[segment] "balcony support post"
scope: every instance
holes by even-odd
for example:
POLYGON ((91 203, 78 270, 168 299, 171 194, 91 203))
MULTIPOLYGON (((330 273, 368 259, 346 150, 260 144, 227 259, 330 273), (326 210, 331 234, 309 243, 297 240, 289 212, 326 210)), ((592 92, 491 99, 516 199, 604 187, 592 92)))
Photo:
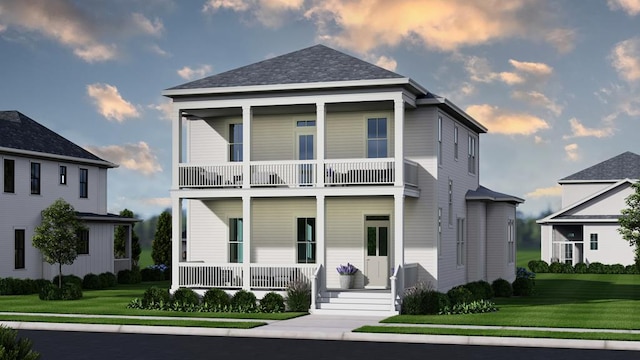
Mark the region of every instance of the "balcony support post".
MULTIPOLYGON (((326 274, 326 245, 325 236, 326 212, 325 195, 317 195, 316 198, 316 254, 317 256, 316 261, 316 265, 321 266, 326 274)), ((326 285, 326 281, 321 281, 322 279, 326 279, 326 277, 322 272, 318 274, 319 279, 321 288, 320 291, 322 291, 326 285)))
POLYGON ((252 110, 249 105, 243 105, 242 108, 242 114, 243 124, 242 128, 243 134, 243 155, 242 188, 246 189, 251 187, 250 161, 251 159, 251 132, 252 110))
POLYGON ((401 192, 397 192, 394 196, 394 264, 393 268, 397 268, 400 267, 397 276, 397 290, 401 295, 404 291, 404 194, 401 192))
POLYGON ((172 196, 172 248, 171 275, 171 293, 175 292, 180 286, 179 272, 180 268, 179 263, 181 258, 180 255, 180 248, 182 241, 182 200, 177 193, 173 193, 172 196))
POLYGON ((316 155, 317 163, 315 167, 316 169, 316 186, 321 188, 325 186, 325 167, 324 163, 325 157, 325 131, 326 109, 325 103, 319 101, 316 105, 316 120, 317 142, 316 155))
POLYGON ((174 165, 172 168, 172 189, 180 189, 179 169, 179 165, 182 161, 182 130, 183 132, 182 123, 182 112, 180 108, 174 103, 172 113, 172 162, 174 165))
POLYGON ((251 204, 252 200, 250 196, 245 195, 242 197, 243 235, 243 244, 242 242, 243 250, 243 281, 242 288, 245 290, 251 290, 251 274, 250 272, 251 258, 251 204))
POLYGON ((404 152, 403 145, 404 123, 404 101, 401 94, 398 98, 394 99, 394 154, 395 162, 394 173, 395 179, 394 186, 399 187, 404 186, 404 152))

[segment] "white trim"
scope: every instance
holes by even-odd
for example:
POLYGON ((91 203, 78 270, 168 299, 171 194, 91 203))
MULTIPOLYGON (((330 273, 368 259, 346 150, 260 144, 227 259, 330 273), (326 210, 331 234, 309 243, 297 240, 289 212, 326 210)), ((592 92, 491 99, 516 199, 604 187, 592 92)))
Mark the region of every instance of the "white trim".
POLYGON ((11 155, 22 155, 39 159, 51 159, 67 161, 74 163, 78 163, 96 165, 105 167, 110 168, 115 168, 119 167, 119 165, 103 160, 95 160, 61 155, 45 153, 33 151, 10 148, 0 146, 0 152, 4 153, 8 153, 11 155))

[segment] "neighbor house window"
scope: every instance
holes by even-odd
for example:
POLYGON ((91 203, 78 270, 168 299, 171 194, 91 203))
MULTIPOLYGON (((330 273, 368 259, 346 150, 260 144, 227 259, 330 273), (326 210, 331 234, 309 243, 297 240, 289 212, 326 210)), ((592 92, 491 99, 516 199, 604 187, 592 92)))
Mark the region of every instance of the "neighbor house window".
POLYGON ((564 262, 567 264, 572 265, 573 263, 573 244, 565 244, 565 251, 564 262))
POLYGON ((458 158, 458 127, 456 126, 454 126, 454 159, 457 160, 458 158))
POLYGON ((448 184, 448 223, 450 227, 453 225, 453 180, 449 179, 448 184))
POLYGON ((438 117, 438 145, 437 152, 438 164, 442 166, 442 131, 443 133, 442 124, 442 117, 438 117))
POLYGON ((316 263, 316 247, 315 218, 297 218, 297 263, 316 263))
POLYGON ((507 237, 508 259, 508 263, 511 263, 510 264, 515 262, 516 253, 515 244, 515 221, 512 219, 508 219, 507 224, 507 237))
POLYGON ((369 118, 367 121, 367 158, 387 158, 387 146, 388 142, 387 133, 387 118, 369 118))
POLYGON ((464 266, 466 257, 465 250, 465 229, 464 218, 457 218, 456 242, 456 248, 457 266, 464 266))
POLYGON ((297 127, 315 127, 316 125, 316 121, 314 120, 304 120, 300 121, 297 121, 296 124, 297 127))
POLYGON ((243 263, 243 218, 229 218, 229 263, 243 263))
POLYGON ((590 250, 598 250, 598 234, 594 233, 590 234, 590 250))
POLYGON ((15 193, 15 161, 8 159, 4 159, 4 193, 15 193))
POLYGON ((80 172, 79 182, 80 190, 80 198, 88 198, 88 169, 82 169, 81 167, 80 172))
POLYGON ((15 248, 15 252, 14 269, 25 269, 25 229, 16 229, 14 233, 15 248))
POLYGON ((438 208, 438 225, 437 244, 437 249, 438 255, 441 255, 442 249, 442 208, 438 208))
POLYGON ((468 172, 472 174, 476 174, 476 138, 470 135, 469 134, 468 141, 468 172))
POLYGON ((78 230, 77 236, 78 240, 77 247, 77 253, 81 255, 85 255, 89 254, 89 230, 87 229, 83 229, 79 231, 78 230))
POLYGON ((40 169, 41 171, 40 163, 31 162, 31 194, 36 194, 36 195, 41 193, 41 174, 40 169))
POLYGON ((59 166, 59 184, 64 185, 68 184, 67 183, 67 167, 65 166, 59 166))
POLYGON ((243 124, 230 124, 229 129, 229 162, 239 162, 243 161, 243 124))

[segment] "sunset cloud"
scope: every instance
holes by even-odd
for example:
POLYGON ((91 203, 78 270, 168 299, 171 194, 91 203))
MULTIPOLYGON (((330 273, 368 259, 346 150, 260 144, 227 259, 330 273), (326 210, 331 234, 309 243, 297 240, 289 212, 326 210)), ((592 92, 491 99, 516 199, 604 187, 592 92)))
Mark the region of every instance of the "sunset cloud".
POLYGON ((617 43, 614 47, 611 53, 610 58, 612 62, 612 65, 622 79, 628 82, 634 82, 640 79, 640 37, 636 37, 617 43))
POLYGON ((169 197, 159 197, 157 198, 146 198, 140 199, 141 202, 146 205, 156 206, 165 207, 170 207, 171 205, 171 198, 169 197))
POLYGON ((380 56, 374 61, 375 65, 381 67, 390 71, 395 71, 397 67, 397 62, 395 59, 384 56, 380 56))
POLYGON ((530 114, 508 111, 495 106, 486 104, 482 105, 472 105, 467 108, 466 112, 488 128, 490 133, 510 135, 531 135, 541 130, 548 129, 549 127, 548 123, 542 119, 530 114))
POLYGON ((118 122, 122 122, 128 118, 135 118, 140 117, 140 114, 134 105, 122 98, 117 88, 113 85, 96 83, 87 86, 87 93, 92 99, 100 114, 109 120, 114 120, 118 122))
POLYGON ((125 168, 139 172, 145 175, 151 175, 163 171, 159 163, 157 157, 152 151, 146 142, 141 141, 137 144, 113 145, 101 147, 95 146, 85 146, 85 149, 104 159, 117 164, 125 168))
POLYGON ((202 11, 205 13, 214 13, 222 9, 231 10, 237 12, 249 12, 261 23, 267 27, 275 28, 281 26, 291 12, 298 10, 302 11, 304 0, 208 0, 204 5, 202 11))
POLYGON ((559 116, 563 111, 563 107, 547 97, 543 94, 537 91, 513 91, 511 95, 514 99, 520 100, 535 106, 539 106, 545 108, 555 115, 555 116, 559 116))
POLYGON ((543 63, 533 62, 526 62, 518 61, 510 58, 509 62, 515 69, 521 72, 532 75, 538 77, 542 77, 549 76, 553 72, 553 68, 548 65, 543 63))
POLYGON ((151 35, 158 36, 164 31, 164 26, 162 22, 159 18, 156 18, 152 21, 140 13, 133 13, 132 15, 133 23, 143 32, 151 35))
POLYGON ((186 80, 191 80, 195 79, 202 78, 211 73, 213 67, 209 65, 202 65, 196 68, 185 66, 177 71, 179 76, 186 80))
MULTIPOLYGON (((477 82, 490 83, 496 81, 500 81, 508 85, 516 85, 525 83, 529 80, 538 81, 546 78, 553 72, 553 68, 543 63, 527 62, 523 62, 511 59, 509 60, 509 64, 513 67, 513 71, 496 72, 492 70, 491 66, 486 58, 474 56, 470 56, 466 58, 463 58, 465 69, 470 76, 470 79, 477 82)), ((461 57, 453 57, 458 59, 461 57)))
POLYGON ((530 198, 537 199, 545 197, 557 197, 561 196, 562 192, 562 189, 560 185, 556 185, 554 186, 543 188, 538 188, 531 192, 525 194, 525 197, 530 198))
POLYGON ((158 111, 160 113, 160 117, 161 119, 170 121, 173 120, 173 112, 172 101, 170 100, 161 100, 159 103, 155 104, 148 105, 148 108, 158 111))
POLYGON ((580 158, 579 157, 578 151, 579 147, 577 144, 573 143, 565 146, 564 148, 566 155, 567 159, 571 161, 576 161, 580 158))
POLYGON ((594 137, 598 138, 609 137, 613 135, 614 130, 610 127, 605 127, 600 129, 592 128, 588 128, 583 125, 579 120, 575 118, 571 118, 569 121, 571 126, 572 134, 563 136, 563 139, 566 139, 578 137, 594 137))
POLYGON ((608 0, 608 5, 611 10, 621 10, 625 11, 628 15, 633 16, 640 14, 640 0, 608 0))

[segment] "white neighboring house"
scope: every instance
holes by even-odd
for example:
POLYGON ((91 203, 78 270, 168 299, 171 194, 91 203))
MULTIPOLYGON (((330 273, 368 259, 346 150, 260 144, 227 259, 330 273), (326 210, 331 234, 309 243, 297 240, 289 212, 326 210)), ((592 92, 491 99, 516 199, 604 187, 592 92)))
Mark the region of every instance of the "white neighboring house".
POLYGON ((634 252, 628 241, 624 240, 618 231, 619 226, 618 219, 626 205, 625 199, 633 193, 632 184, 640 179, 640 156, 631 152, 626 152, 559 180, 562 190, 562 209, 544 218, 537 221, 541 226, 541 259, 550 262, 561 262, 570 264, 599 262, 606 264, 615 264, 630 265, 634 263, 634 252))
POLYGON ((524 200, 492 191, 479 185, 479 136, 487 129, 448 100, 431 93, 410 79, 322 45, 318 45, 164 90, 163 94, 173 100, 173 172, 171 193, 173 213, 178 215, 184 204, 187 210, 186 262, 181 259, 181 217, 173 216, 173 259, 172 290, 187 286, 201 291, 213 287, 233 290, 248 289, 260 296, 270 290, 284 290, 291 280, 302 280, 312 285, 312 313, 397 313, 403 290, 419 281, 428 282, 441 291, 475 280, 515 279, 515 207, 524 200), (337 265, 353 263, 358 269, 353 290, 341 292, 337 265))
POLYGON ((131 228, 136 220, 107 213, 107 169, 117 167, 113 163, 103 160, 17 111, 0 111, 0 170, 3 186, 0 198, 0 277, 51 279, 58 274, 58 268, 43 261, 41 253, 31 245, 35 227, 41 223, 41 211, 49 206, 58 198, 62 198, 73 206, 88 230, 80 234, 83 245, 78 248, 80 253, 73 264, 63 266, 63 274, 74 274, 81 277, 88 273, 116 272, 131 267, 131 259, 114 259, 114 230, 116 225, 124 225, 129 228, 127 246, 130 250, 131 228))

